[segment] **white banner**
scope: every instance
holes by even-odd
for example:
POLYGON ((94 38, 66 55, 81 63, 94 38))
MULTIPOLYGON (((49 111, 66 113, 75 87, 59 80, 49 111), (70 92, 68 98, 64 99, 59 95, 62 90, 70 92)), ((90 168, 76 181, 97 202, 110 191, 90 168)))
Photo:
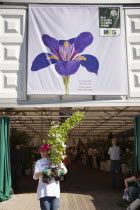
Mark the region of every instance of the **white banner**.
POLYGON ((106 6, 108 7, 92 6, 81 6, 33 5, 29 5, 29 28, 28 51, 28 83, 27 94, 56 94, 61 95, 65 94, 82 95, 127 95, 127 77, 125 49, 124 34, 124 20, 122 7, 106 6))

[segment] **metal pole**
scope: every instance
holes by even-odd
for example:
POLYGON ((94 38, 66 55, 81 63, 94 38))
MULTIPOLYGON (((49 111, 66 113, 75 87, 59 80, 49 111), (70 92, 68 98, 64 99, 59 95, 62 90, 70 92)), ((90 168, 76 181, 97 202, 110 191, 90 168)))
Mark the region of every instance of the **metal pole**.
MULTIPOLYGON (((19 115, 15 116, 11 116, 10 116, 5 115, 0 117, 4 117, 17 118, 25 118, 29 117, 38 118, 36 117, 41 118, 58 118, 63 117, 67 118, 72 116, 70 115, 65 116, 63 115, 51 115, 47 116, 41 115, 30 115, 26 116, 22 115, 24 116, 21 115, 17 116, 19 115)), ((121 115, 85 115, 84 119, 85 118, 100 117, 131 117, 140 116, 140 114, 125 114, 121 115)))

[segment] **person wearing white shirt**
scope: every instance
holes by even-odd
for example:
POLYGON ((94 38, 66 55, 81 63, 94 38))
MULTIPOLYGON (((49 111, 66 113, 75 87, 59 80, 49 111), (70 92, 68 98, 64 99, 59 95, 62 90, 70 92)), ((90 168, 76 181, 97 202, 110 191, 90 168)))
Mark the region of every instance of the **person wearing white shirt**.
MULTIPOLYGON (((59 206, 60 188, 60 184, 58 180, 57 182, 53 176, 54 175, 51 169, 51 161, 48 156, 48 151, 50 148, 51 147, 47 144, 43 144, 39 150, 41 155, 42 159, 38 160, 35 165, 34 173, 33 177, 35 180, 39 179, 37 191, 37 199, 41 200, 40 201, 40 204, 41 210, 58 210, 59 206), (43 176, 46 175, 49 177, 50 177, 50 182, 47 183, 43 182, 43 176)), ((59 176, 67 173, 67 170, 63 163, 60 164, 60 168, 57 172, 56 170, 57 176, 59 173, 59 176)))
POLYGON ((121 152, 120 146, 119 148, 116 144, 117 144, 117 139, 113 138, 115 139, 112 139, 112 144, 113 146, 109 148, 108 154, 109 154, 111 162, 111 166, 112 178, 112 189, 116 189, 116 171, 119 176, 120 182, 120 187, 122 190, 123 186, 123 179, 121 167, 121 162, 120 158, 121 152))

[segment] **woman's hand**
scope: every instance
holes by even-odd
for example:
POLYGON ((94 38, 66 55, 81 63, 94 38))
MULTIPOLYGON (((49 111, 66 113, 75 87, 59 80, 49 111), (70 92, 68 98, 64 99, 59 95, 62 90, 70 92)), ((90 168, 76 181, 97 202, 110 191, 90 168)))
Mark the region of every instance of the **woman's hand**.
POLYGON ((55 170, 53 171, 54 175, 54 176, 58 177, 65 174, 65 171, 62 169, 57 169, 59 170, 55 170))
POLYGON ((50 169, 46 169, 42 170, 42 175, 46 175, 51 178, 53 175, 52 170, 50 169))
POLYGON ((41 172, 37 172, 34 176, 35 179, 37 179, 42 176, 42 173, 41 172))
POLYGON ((124 192, 128 192, 128 190, 130 189, 126 188, 125 187, 124 192))
POLYGON ((123 191, 128 192, 129 186, 129 182, 135 182, 136 180, 135 176, 125 179, 124 183, 125 181, 125 185, 126 189, 123 191))

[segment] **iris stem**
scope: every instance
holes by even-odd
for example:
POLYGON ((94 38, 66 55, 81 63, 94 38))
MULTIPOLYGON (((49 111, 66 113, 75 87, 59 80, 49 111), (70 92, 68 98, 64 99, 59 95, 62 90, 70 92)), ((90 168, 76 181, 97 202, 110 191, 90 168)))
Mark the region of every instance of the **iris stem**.
POLYGON ((68 95, 69 93, 69 84, 70 76, 69 75, 67 76, 62 76, 64 85, 65 85, 65 95, 68 95))

